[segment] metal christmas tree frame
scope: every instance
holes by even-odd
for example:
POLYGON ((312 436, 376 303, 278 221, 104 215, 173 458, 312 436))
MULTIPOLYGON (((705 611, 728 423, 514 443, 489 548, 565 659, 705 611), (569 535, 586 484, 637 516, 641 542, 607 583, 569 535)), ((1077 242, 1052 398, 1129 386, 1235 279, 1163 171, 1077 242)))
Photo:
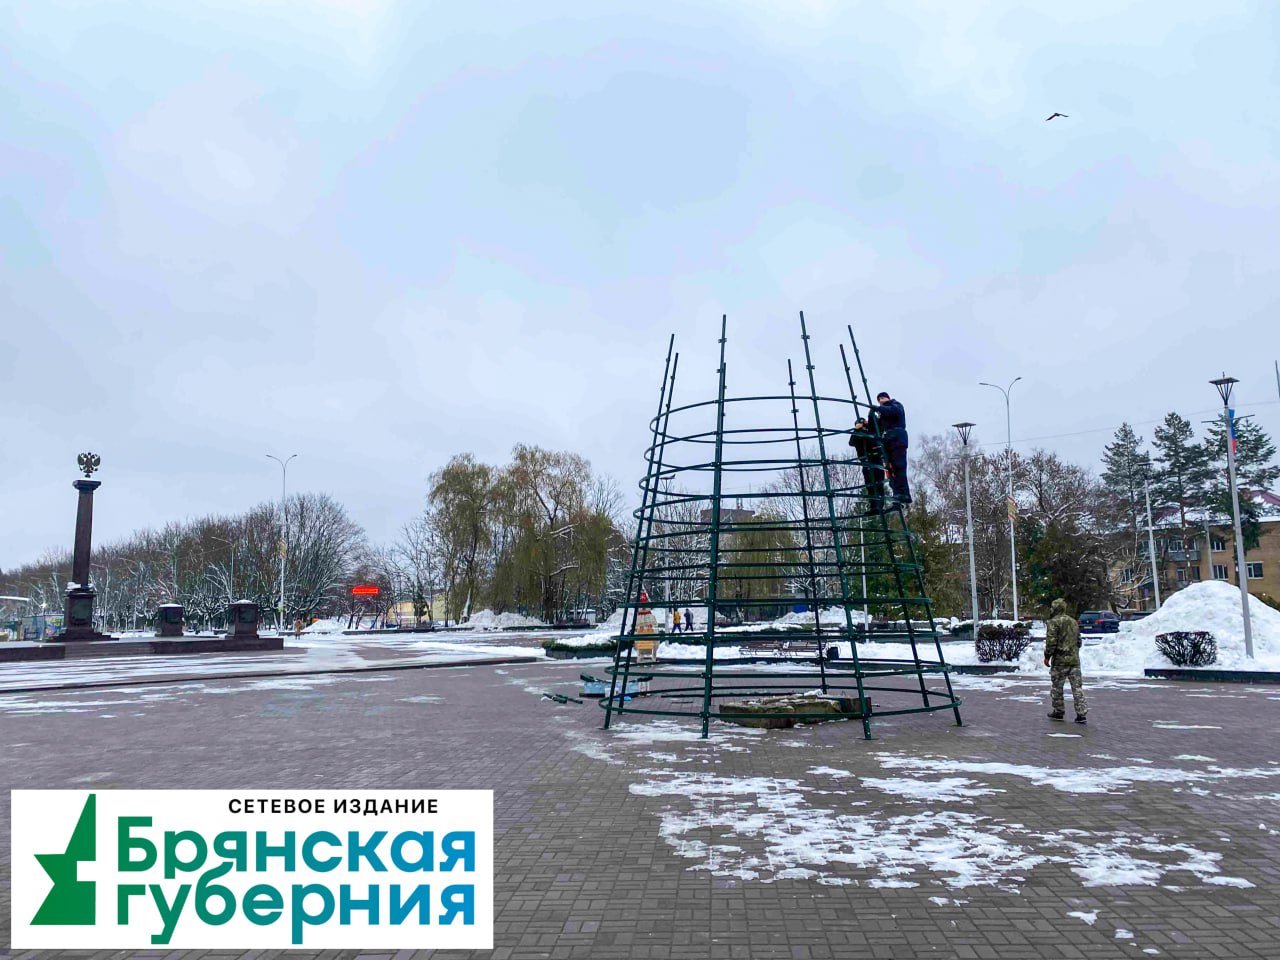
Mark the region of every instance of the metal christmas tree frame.
MULTIPOLYGON (((884 492, 884 471, 872 458, 858 459, 847 445, 853 423, 866 412, 872 400, 852 327, 847 329, 862 391, 858 394, 843 344, 839 347, 849 396, 823 396, 817 390, 804 313, 799 314, 808 392, 800 394, 788 359, 788 394, 728 397, 725 355, 727 321, 722 319, 716 399, 674 406, 679 358, 671 338, 643 483, 625 604, 605 708, 605 729, 618 714, 699 717, 704 738, 711 719, 831 719, 831 712, 768 711, 773 697, 815 691, 852 705, 869 740, 874 718, 952 709, 957 725, 962 721, 904 507, 884 492), (638 616, 652 607, 666 624, 670 610, 695 610, 706 619, 697 633, 645 635, 652 618, 638 616), (637 666, 637 642, 651 648, 655 641, 676 641, 704 648, 695 659, 663 659, 637 666), (813 624, 803 623, 755 629, 743 622, 801 610, 813 611, 813 624), (907 644, 911 658, 875 655, 883 643, 907 644), (726 711, 727 702, 764 698, 750 713, 726 711), (835 623, 823 623, 822 610, 838 613, 835 623), (724 656, 727 647, 742 647, 737 657, 724 656), (775 656, 763 656, 763 645, 773 644, 775 656), (633 682, 641 671, 649 684, 633 682)), ((882 464, 888 462, 877 423, 874 441, 882 464)))

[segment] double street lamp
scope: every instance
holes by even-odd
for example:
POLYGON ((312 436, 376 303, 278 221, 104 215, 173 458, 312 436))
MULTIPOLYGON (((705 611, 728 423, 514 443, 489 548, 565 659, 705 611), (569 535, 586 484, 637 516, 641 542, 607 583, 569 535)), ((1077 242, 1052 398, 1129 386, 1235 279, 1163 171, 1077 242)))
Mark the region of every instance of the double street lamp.
POLYGON ((1228 479, 1231 497, 1237 569, 1237 579, 1240 587, 1246 657, 1252 659, 1254 655, 1252 640, 1249 595, 1247 583, 1248 578, 1241 524, 1239 498, 1236 475, 1236 440, 1234 411, 1231 407, 1231 397, 1234 384, 1238 382, 1235 378, 1228 377, 1224 374, 1220 378, 1210 381, 1217 389, 1223 404, 1227 444, 1228 479))
POLYGON ((280 562, 278 620, 278 628, 282 635, 284 631, 285 586, 285 568, 288 540, 286 487, 287 471, 287 465, 297 456, 296 452, 285 459, 269 454, 265 456, 276 461, 280 465, 282 472, 281 513, 281 540, 279 548, 280 562))
POLYGON ((1013 386, 1022 379, 1020 376, 1013 379, 1006 388, 993 383, 981 382, 979 384, 997 389, 1003 394, 1006 405, 1007 451, 1008 472, 1007 493, 1008 524, 1009 528, 1012 591, 1013 618, 1016 622, 1019 618, 1019 605, 1017 579, 1018 566, 1016 554, 1014 509, 1013 465, 1011 443, 1011 428, 1010 395, 1013 386))
POLYGON ((953 425, 959 432, 963 446, 963 456, 965 492, 966 523, 968 542, 968 551, 972 620, 973 626, 973 639, 977 639, 979 619, 974 542, 974 534, 971 503, 970 476, 970 454, 969 443, 971 430, 976 425, 971 422, 960 422, 953 425))

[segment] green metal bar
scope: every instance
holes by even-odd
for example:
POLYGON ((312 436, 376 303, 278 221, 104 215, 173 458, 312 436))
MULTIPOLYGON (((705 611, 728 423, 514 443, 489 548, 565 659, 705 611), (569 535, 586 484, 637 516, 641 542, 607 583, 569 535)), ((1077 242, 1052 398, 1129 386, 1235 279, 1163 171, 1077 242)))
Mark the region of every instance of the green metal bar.
POLYGON ((811 524, 808 508, 808 496, 795 390, 795 382, 791 360, 787 359, 789 389, 797 458, 799 486, 805 538, 805 546, 808 562, 809 599, 814 613, 814 624, 822 690, 827 691, 824 649, 821 634, 820 609, 815 571, 811 524))
MULTIPOLYGON (((882 508, 878 514, 886 539, 886 548, 889 553, 889 565, 895 581, 909 641, 916 666, 920 666, 922 662, 919 656, 909 609, 905 599, 905 586, 894 550, 886 513, 882 508)), ((878 417, 871 417, 877 443, 880 448, 883 463, 888 464, 888 456, 881 432, 878 417)), ((856 393, 851 376, 851 372, 844 349, 841 344, 840 353, 851 395, 856 405, 856 393)), ((908 526, 902 504, 894 497, 894 503, 904 530, 908 531, 908 526)), ((929 705, 929 693, 921 673, 919 677, 919 686, 925 705, 929 705)), ((930 614, 931 629, 937 629, 932 620, 931 607, 925 607, 930 614)), ((852 343, 857 357, 856 340, 852 343)), ((848 328, 852 340, 851 324, 848 328)), ((909 530, 906 539, 910 542, 909 530)), ((920 594, 924 594, 923 583, 920 594)), ((859 366, 861 374, 861 363, 859 358, 859 366)))
MULTIPOLYGON (((917 585, 921 595, 926 597, 927 591, 924 582, 922 569, 916 558, 914 545, 901 504, 899 504, 899 514, 906 537, 907 548, 916 573, 917 585)), ((871 400, 869 386, 854 335, 850 324, 847 328, 865 394, 869 404, 871 400)), ((949 699, 953 702, 954 715, 957 726, 963 725, 958 702, 955 697, 949 673, 944 674, 949 699)), ((931 604, 926 609, 928 614, 939 660, 944 659, 934 619, 931 604)), ((919 660, 911 620, 904 607, 904 615, 911 640, 914 656, 919 660)), ((877 436, 883 449, 883 441, 879 434, 878 417, 876 423, 877 436)), ((892 545, 889 549, 892 557, 892 545)), ((929 701, 926 694, 926 706, 929 701)), ((885 523, 887 533, 887 519, 885 523)), ((977 627, 975 622, 975 636, 977 627)))
MULTIPOLYGON (((662 412, 665 403, 669 409, 670 403, 668 392, 674 390, 672 363, 674 347, 674 334, 670 334, 669 342, 657 410, 655 414, 650 448, 647 452, 647 467, 640 508, 637 514, 637 533, 633 546, 631 568, 629 573, 627 591, 611 675, 611 686, 604 726, 608 730, 612 717, 612 705, 615 698, 617 683, 617 672, 620 658, 625 660, 623 691, 626 690, 625 676, 629 673, 629 668, 632 657, 631 646, 626 643, 628 606, 636 580, 645 523, 645 507, 650 495, 651 482, 655 468, 655 451, 657 447, 662 412)), ((632 628, 634 632, 634 616, 632 628)))
MULTIPOLYGON (((846 620, 847 635, 850 639, 851 657, 857 665, 859 656, 849 606, 850 592, 840 538, 840 530, 831 489, 830 470, 822 432, 820 406, 817 392, 808 334, 803 312, 800 316, 801 331, 812 401, 827 502, 841 591, 841 598, 846 620)), ((872 739, 869 711, 865 711, 862 717, 865 739, 872 739)), ((860 671, 854 670, 860 698, 864 698, 862 678, 860 671)))
POLYGON ((706 633, 706 656, 704 682, 704 697, 702 715, 702 738, 708 737, 711 702, 716 613, 718 608, 718 572, 721 507, 723 442, 726 377, 725 353, 727 336, 727 315, 722 315, 722 322, 719 357, 719 378, 717 400, 717 418, 713 481, 710 556, 709 560, 708 609, 706 633))
MULTIPOLYGON (((665 401, 665 406, 660 415, 662 421, 657 436, 661 438, 657 443, 656 467, 653 473, 654 481, 643 538, 643 544, 635 596, 637 606, 640 602, 644 578, 647 573, 650 547, 653 540, 653 525, 658 512, 659 491, 656 479, 663 469, 668 433, 667 429, 678 371, 679 353, 676 353, 671 366, 670 381, 665 401)), ((618 700, 618 713, 625 712, 625 698, 632 665, 635 661, 634 644, 633 640, 623 665, 623 697, 618 700)), ((664 579, 664 589, 669 589, 669 581, 664 579)), ((634 620, 631 634, 634 638, 634 620)))

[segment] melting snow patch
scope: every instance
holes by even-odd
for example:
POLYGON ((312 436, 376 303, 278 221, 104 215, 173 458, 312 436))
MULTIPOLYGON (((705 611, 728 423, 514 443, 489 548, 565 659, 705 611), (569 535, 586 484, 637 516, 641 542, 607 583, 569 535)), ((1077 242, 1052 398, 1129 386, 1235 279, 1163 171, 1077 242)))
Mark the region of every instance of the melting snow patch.
POLYGON ((861 783, 890 794, 913 801, 971 802, 971 798, 1006 792, 1002 790, 977 785, 975 781, 965 778, 946 778, 936 781, 899 778, 886 778, 882 779, 863 777, 861 783))
POLYGON ((1050 733, 1045 736, 1057 738, 1079 738, 1083 735, 1078 734, 1058 733, 1050 733))
POLYGON ((1215 762, 1215 758, 1201 755, 1183 754, 1172 757, 1176 760, 1206 762, 1215 762))
POLYGON ((1154 727, 1158 729, 1199 730, 1216 730, 1223 729, 1219 726, 1207 725, 1194 725, 1180 724, 1173 721, 1152 721, 1154 727))
POLYGON ((1099 912, 1095 910, 1090 912, 1078 911, 1069 912, 1067 915, 1081 920, 1091 926, 1095 924, 1099 912))
POLYGON ((1114 936, 1115 939, 1132 939, 1133 936, 1132 932, 1124 929, 1116 929, 1114 936))
POLYGON ((887 754, 877 755, 880 762, 885 768, 951 774, 991 774, 1021 777, 1038 786, 1049 786, 1062 792, 1085 794, 1106 793, 1142 782, 1163 783, 1280 776, 1280 767, 1258 768, 1228 768, 1214 767, 1207 771, 1192 771, 1145 766, 1125 766, 1105 768, 1049 768, 999 762, 969 761, 887 754))

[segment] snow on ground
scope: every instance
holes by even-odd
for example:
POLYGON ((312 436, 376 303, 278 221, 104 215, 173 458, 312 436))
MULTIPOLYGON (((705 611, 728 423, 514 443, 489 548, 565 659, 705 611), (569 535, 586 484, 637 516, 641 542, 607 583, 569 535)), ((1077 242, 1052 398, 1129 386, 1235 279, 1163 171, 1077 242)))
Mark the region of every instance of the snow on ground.
POLYGON ((472 630, 501 630, 512 628, 546 626, 543 621, 510 611, 499 614, 495 614, 490 608, 474 612, 465 623, 459 625, 459 629, 472 630))
MULTIPOLYGON (((1250 880, 1221 874, 1221 854, 1154 836, 1108 829, 1055 831, 1001 818, 996 807, 977 798, 1007 792, 1009 775, 1070 793, 1106 793, 1180 781, 1205 782, 1280 777, 1280 764, 1256 769, 1207 768, 1166 770, 1145 766, 1063 770, 1008 764, 984 764, 890 753, 877 756, 888 777, 863 777, 837 767, 813 766, 800 778, 724 774, 716 769, 725 751, 735 752, 764 741, 778 742, 778 732, 747 728, 712 728, 710 739, 700 740, 696 726, 667 720, 643 723, 617 722, 610 731, 588 730, 564 715, 557 721, 577 752, 602 762, 631 768, 631 794, 659 801, 659 833, 677 856, 688 859, 691 870, 765 883, 805 877, 827 885, 856 883, 848 868, 868 871, 870 887, 993 886, 1017 894, 1039 864, 1065 864, 1085 887, 1196 881, 1213 886, 1251 887, 1250 880)), ((803 747, 789 730, 783 743, 803 747)), ((1080 910, 1079 919, 1090 923, 1090 915, 1080 910)))
POLYGON ((492 639, 483 634, 452 635, 397 633, 368 637, 333 634, 307 634, 297 639, 288 636, 283 650, 257 653, 232 653, 177 655, 112 656, 67 660, 0 663, 0 695, 7 689, 125 682, 169 678, 227 676, 266 673, 283 675, 465 661, 505 656, 544 657, 540 647, 510 645, 510 634, 494 634, 492 639))

